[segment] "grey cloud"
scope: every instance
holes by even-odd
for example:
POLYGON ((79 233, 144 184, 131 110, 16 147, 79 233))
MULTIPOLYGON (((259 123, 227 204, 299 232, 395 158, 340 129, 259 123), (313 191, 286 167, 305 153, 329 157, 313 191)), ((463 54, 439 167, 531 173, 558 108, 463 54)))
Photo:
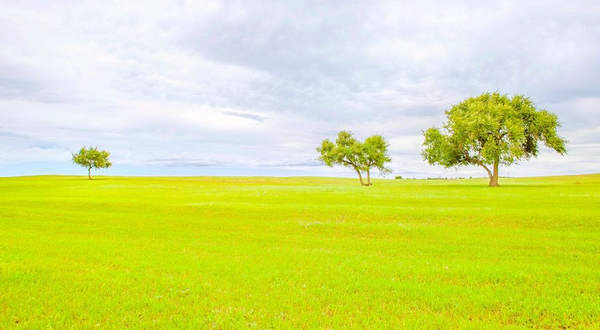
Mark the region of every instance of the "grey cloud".
POLYGON ((327 120, 350 123, 358 121, 360 117, 378 117, 384 119, 415 112, 431 115, 440 108, 431 106, 432 102, 450 104, 467 96, 490 90, 526 93, 541 102, 598 95, 600 68, 593 59, 599 52, 598 22, 592 19, 599 11, 591 2, 571 3, 566 11, 560 6, 545 5, 541 2, 517 9, 516 2, 503 6, 471 2, 455 8, 455 4, 441 3, 392 5, 388 3, 377 3, 366 7, 364 2, 353 2, 348 5, 324 4, 311 7, 265 4, 246 6, 236 3, 228 3, 203 20, 182 29, 182 47, 210 59, 250 68, 270 74, 274 79, 252 87, 264 91, 259 97, 246 100, 269 110, 301 112, 327 120), (384 10, 397 17, 385 20, 384 10), (415 13, 426 13, 422 21, 415 13), (573 20, 574 14, 581 20, 573 20), (271 97, 275 92, 279 97, 271 97))
POLYGON ((253 114, 247 113, 243 113, 231 111, 223 111, 222 113, 227 115, 250 119, 258 122, 262 122, 268 119, 268 117, 253 114))

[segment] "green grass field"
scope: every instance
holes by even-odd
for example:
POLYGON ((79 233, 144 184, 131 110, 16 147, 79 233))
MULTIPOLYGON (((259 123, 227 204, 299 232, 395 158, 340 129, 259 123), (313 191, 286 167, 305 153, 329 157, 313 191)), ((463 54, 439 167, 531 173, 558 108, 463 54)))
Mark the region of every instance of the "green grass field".
POLYGON ((486 179, 438 181, 410 180, 376 180, 373 187, 360 187, 356 179, 306 178, 151 178, 99 177, 91 182, 84 177, 47 176, 0 179, 0 329, 118 329, 285 328, 294 329, 391 328, 450 328, 473 329, 496 328, 600 328, 600 175, 500 180, 501 188, 488 188, 486 179))

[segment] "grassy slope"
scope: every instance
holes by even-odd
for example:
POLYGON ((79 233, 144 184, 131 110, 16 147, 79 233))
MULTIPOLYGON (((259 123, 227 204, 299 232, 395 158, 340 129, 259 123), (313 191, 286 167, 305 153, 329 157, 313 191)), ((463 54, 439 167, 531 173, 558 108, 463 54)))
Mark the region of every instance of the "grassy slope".
POLYGON ((373 187, 358 187, 356 180, 317 178, 140 178, 102 177, 90 182, 82 177, 33 177, 0 179, 0 329, 17 328, 228 328, 373 328, 424 327, 428 328, 561 327, 600 328, 600 175, 500 180, 504 187, 489 189, 484 180, 425 181, 409 180, 378 180, 373 187))

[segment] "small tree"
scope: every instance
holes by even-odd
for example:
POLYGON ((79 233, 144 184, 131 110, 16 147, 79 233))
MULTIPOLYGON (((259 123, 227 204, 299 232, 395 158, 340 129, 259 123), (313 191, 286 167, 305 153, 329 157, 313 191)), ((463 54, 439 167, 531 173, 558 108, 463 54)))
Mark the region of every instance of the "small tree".
POLYGON ((340 131, 335 143, 327 139, 323 140, 321 144, 316 150, 321 154, 317 159, 330 167, 337 165, 341 165, 354 169, 358 175, 361 185, 366 186, 371 186, 370 172, 373 167, 377 168, 380 173, 384 175, 392 171, 384 166, 391 161, 387 151, 389 145, 383 137, 379 135, 374 135, 361 142, 354 138, 351 132, 345 131, 340 131), (367 183, 364 183, 362 174, 364 171, 367 176, 367 183))
POLYGON ((95 147, 88 147, 90 148, 82 147, 78 153, 72 154, 72 158, 74 163, 79 165, 88 169, 88 176, 91 181, 92 178, 91 173, 91 169, 108 168, 113 164, 109 161, 110 153, 104 150, 99 150, 95 147))
POLYGON ((424 132, 424 148, 422 155, 429 164, 439 164, 447 168, 455 166, 468 165, 477 165, 483 167, 489 176, 489 186, 498 186, 499 164, 508 165, 537 156, 539 151, 538 142, 542 142, 548 147, 563 155, 567 152, 566 147, 567 141, 558 135, 557 130, 560 124, 556 115, 545 110, 536 108, 531 99, 522 95, 514 95, 511 99, 508 95, 497 93, 485 93, 479 96, 467 99, 446 111, 448 121, 441 128, 433 127, 424 132))

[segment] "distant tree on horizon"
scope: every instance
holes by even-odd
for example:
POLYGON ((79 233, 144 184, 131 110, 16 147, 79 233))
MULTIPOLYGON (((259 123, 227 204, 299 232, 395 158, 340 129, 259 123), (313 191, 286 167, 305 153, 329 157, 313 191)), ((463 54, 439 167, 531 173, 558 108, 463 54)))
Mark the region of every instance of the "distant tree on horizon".
POLYGON ((446 111, 447 121, 441 128, 433 127, 423 132, 424 136, 424 149, 422 153, 423 158, 431 165, 438 164, 447 168, 465 165, 477 165, 483 167, 489 176, 489 186, 498 186, 499 166, 515 164, 523 160, 527 160, 538 155, 540 142, 562 155, 567 153, 567 141, 556 133, 560 125, 556 115, 543 109, 538 109, 529 97, 522 95, 514 95, 513 97, 495 92, 469 98, 455 105, 450 109, 446 111))
POLYGON ((113 164, 109 161, 110 153, 105 150, 100 150, 96 147, 91 147, 82 147, 78 153, 72 154, 73 163, 77 164, 83 167, 88 169, 88 177, 91 181, 92 178, 91 173, 91 169, 108 168, 113 164))
POLYGON ((381 135, 374 135, 366 139, 363 143, 353 137, 352 133, 347 131, 340 131, 334 143, 328 139, 323 140, 321 144, 317 149, 320 155, 317 159, 329 167, 336 165, 341 165, 354 169, 358 175, 361 185, 366 186, 372 186, 370 172, 372 168, 377 168, 381 174, 391 173, 391 169, 384 166, 392 160, 388 154, 388 149, 389 145, 381 135), (365 172, 367 177, 367 183, 364 183, 362 173, 365 172))

